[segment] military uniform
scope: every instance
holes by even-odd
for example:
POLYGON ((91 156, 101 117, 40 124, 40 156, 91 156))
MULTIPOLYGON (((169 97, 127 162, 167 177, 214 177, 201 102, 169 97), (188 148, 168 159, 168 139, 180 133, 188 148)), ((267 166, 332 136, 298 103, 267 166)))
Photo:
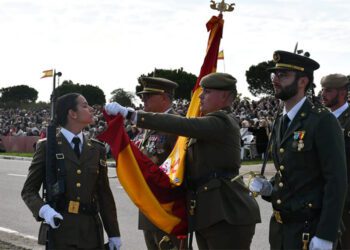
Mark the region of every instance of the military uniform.
MULTIPOLYGON (((339 124, 333 115, 322 106, 314 106, 310 101, 306 99, 284 133, 281 132, 283 125, 283 115, 278 116, 273 129, 272 148, 272 156, 277 173, 271 180, 273 188, 271 196, 263 197, 272 203, 273 213, 270 223, 269 241, 272 249, 300 249, 307 247, 312 237, 316 236, 321 239, 335 243, 338 237, 338 232, 340 228, 341 215, 344 202, 346 186, 346 168, 343 137, 339 124)), ((277 66, 273 70, 280 69, 305 72, 305 71, 317 69, 320 65, 311 59, 284 51, 276 51, 274 57, 277 66)))
MULTIPOLYGON (((167 158, 173 149, 177 139, 176 135, 153 130, 145 129, 140 135, 135 138, 134 142, 148 158, 152 160, 155 164, 160 166, 167 158)), ((180 247, 180 241, 173 235, 168 235, 151 223, 151 221, 143 214, 139 211, 139 219, 138 228, 143 231, 146 245, 148 250, 169 249, 175 246, 180 247), (171 241, 166 244, 158 245, 166 235, 171 241)), ((173 96, 174 90, 178 85, 176 83, 166 79, 157 77, 142 77, 140 80, 144 89, 136 94, 143 95, 149 95, 166 93, 170 96, 173 96)), ((174 110, 170 109, 166 112, 175 115, 174 110)), ((169 104, 171 107, 171 100, 169 100, 169 104)))
MULTIPOLYGON (((346 200, 343 213, 343 222, 346 230, 342 232, 342 236, 337 249, 350 249, 350 184, 349 186, 350 178, 350 106, 346 103, 345 99, 342 103, 348 106, 337 118, 343 130, 345 144, 345 148, 347 164, 347 172, 348 188, 347 193, 346 200)), ((347 90, 349 83, 349 79, 345 75, 339 74, 331 74, 326 76, 321 79, 321 85, 324 90, 324 88, 337 89, 342 88, 347 90)), ((336 110, 333 110, 334 114, 336 113, 338 109, 342 109, 343 105, 336 110)))
MULTIPOLYGON (((137 127, 158 130, 191 138, 188 144, 186 163, 186 173, 188 192, 188 209, 193 208, 194 215, 190 217, 190 225, 196 232, 197 242, 199 249, 248 249, 255 231, 255 224, 260 222, 260 215, 257 203, 245 188, 241 180, 231 182, 231 178, 238 175, 240 164, 240 142, 239 125, 229 113, 229 108, 209 113, 202 117, 190 119, 169 114, 137 112, 137 127), (206 245, 209 238, 211 240, 210 245, 206 245)), ((221 74, 216 73, 213 80, 221 83, 226 82, 226 78, 219 82, 216 76, 220 78, 221 74)))
MULTIPOLYGON (((106 154, 104 145, 96 140, 84 138, 82 150, 80 158, 77 157, 69 143, 60 132, 57 136, 57 144, 64 156, 64 163, 66 172, 64 197, 59 200, 57 210, 63 217, 60 227, 52 230, 53 246, 57 249, 103 249, 103 230, 100 218, 101 217, 105 229, 109 237, 113 237, 120 236, 115 203, 109 184, 107 173, 106 154), (69 201, 79 202, 80 208, 76 213, 69 212, 69 201)), ((45 203, 39 195, 39 191, 44 179, 46 147, 46 138, 38 143, 37 148, 30 166, 28 175, 21 193, 23 199, 33 214, 36 220, 40 221, 39 210, 45 203)))
MULTIPOLYGON (((139 137, 138 135, 135 141, 134 139, 135 144, 138 145, 142 152, 154 162, 155 164, 160 165, 164 162, 171 152, 175 144, 177 139, 177 135, 162 132, 155 130, 151 130, 145 129, 139 137)), ((148 249, 158 249, 158 245, 155 245, 155 243, 159 243, 162 239, 167 234, 159 229, 154 225, 150 221, 146 216, 139 212, 139 217, 138 228, 144 231, 145 241, 148 249)), ((175 236, 168 235, 174 243, 178 245, 178 241, 175 236)), ((168 112, 171 114, 176 114, 172 109, 168 112)))

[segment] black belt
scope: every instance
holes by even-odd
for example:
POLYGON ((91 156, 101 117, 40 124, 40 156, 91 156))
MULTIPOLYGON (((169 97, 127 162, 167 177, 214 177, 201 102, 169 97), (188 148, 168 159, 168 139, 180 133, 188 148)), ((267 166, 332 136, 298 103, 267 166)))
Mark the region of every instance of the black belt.
POLYGON ((290 223, 299 222, 311 221, 319 217, 319 216, 321 212, 322 211, 314 209, 307 211, 303 211, 289 212, 279 211, 274 209, 273 211, 273 215, 277 223, 284 224, 290 223))
POLYGON ((89 203, 82 203, 78 201, 74 201, 70 200, 68 201, 64 200, 66 201, 61 201, 59 202, 57 207, 59 212, 65 212, 73 214, 77 214, 96 215, 98 212, 98 208, 96 203, 95 202, 89 203))
POLYGON ((221 170, 216 170, 218 171, 213 171, 208 174, 196 179, 194 179, 189 181, 189 189, 194 190, 210 181, 210 180, 214 179, 218 179, 222 178, 227 179, 231 179, 238 175, 232 172, 221 170))

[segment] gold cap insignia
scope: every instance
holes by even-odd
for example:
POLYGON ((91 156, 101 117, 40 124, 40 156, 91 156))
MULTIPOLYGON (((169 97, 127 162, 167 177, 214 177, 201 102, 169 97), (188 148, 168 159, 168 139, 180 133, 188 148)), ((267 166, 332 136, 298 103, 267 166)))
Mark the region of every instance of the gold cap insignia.
POLYGON ((276 51, 273 55, 273 61, 277 63, 279 60, 280 62, 280 57, 279 53, 276 53, 276 51))

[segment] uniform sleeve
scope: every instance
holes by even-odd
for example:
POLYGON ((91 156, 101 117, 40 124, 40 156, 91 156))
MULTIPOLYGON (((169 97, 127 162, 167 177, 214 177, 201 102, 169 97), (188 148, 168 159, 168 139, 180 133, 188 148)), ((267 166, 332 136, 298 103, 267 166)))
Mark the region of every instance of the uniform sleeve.
MULTIPOLYGON (((98 194, 98 198, 100 209, 100 213, 102 221, 108 237, 119 237, 120 235, 119 227, 117 217, 117 211, 114 199, 112 192, 110 188, 108 177, 108 168, 106 164, 100 164, 100 172, 98 182, 98 186, 97 190, 98 194)), ((105 148, 101 149, 101 153, 104 156, 99 158, 106 160, 106 153, 105 148)))
POLYGON ((46 142, 38 142, 36 151, 34 154, 33 159, 29 168, 28 174, 21 193, 22 198, 26 204, 33 214, 33 215, 39 222, 40 218, 38 214, 41 207, 45 204, 42 198, 40 197, 39 192, 41 186, 43 182, 44 177, 44 173, 46 158, 45 160, 46 150, 46 142))
POLYGON ((215 141, 220 140, 225 140, 226 134, 227 129, 232 126, 227 116, 218 112, 213 113, 202 117, 194 118, 187 118, 170 114, 158 113, 142 112, 138 112, 137 125, 139 127, 155 130, 159 130, 165 132, 187 137, 195 138, 205 140, 215 141))
POLYGON ((324 191, 321 215, 316 232, 317 237, 334 242, 337 236, 343 209, 347 187, 346 172, 346 163, 344 141, 343 134, 338 122, 332 114, 328 113, 327 115, 323 116, 318 124, 316 132, 315 142, 318 152, 321 168, 321 173, 324 180, 324 191))

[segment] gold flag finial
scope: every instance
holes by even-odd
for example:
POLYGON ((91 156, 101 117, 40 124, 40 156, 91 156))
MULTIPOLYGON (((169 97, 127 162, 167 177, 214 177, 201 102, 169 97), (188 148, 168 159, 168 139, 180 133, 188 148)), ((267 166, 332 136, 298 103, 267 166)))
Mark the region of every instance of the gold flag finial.
POLYGON ((225 3, 225 1, 223 0, 221 2, 217 3, 215 1, 211 0, 210 8, 211 7, 213 9, 220 11, 220 14, 222 14, 222 12, 232 12, 234 9, 235 4, 234 3, 230 4, 225 3))

